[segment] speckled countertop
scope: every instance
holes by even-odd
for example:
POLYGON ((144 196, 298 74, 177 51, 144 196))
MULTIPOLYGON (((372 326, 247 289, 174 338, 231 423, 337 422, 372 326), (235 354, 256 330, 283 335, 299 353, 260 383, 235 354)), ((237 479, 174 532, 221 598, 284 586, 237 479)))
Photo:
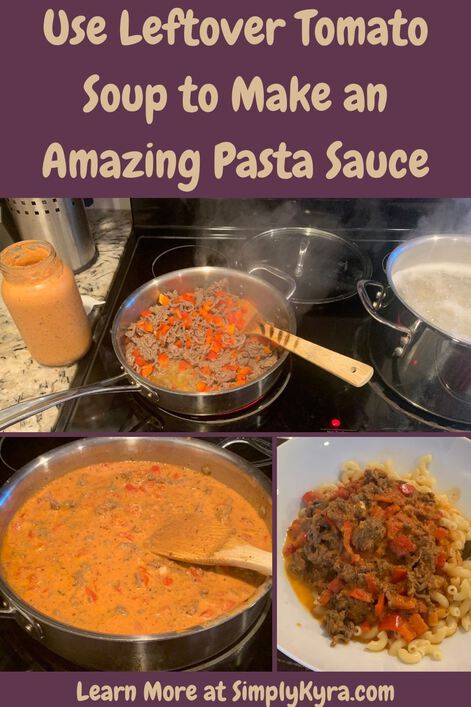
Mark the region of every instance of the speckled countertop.
MULTIPOLYGON (((0 296, 0 410, 20 401, 69 388, 76 371, 76 365, 50 368, 41 366, 32 360, 0 296)), ((131 216, 129 211, 95 211, 91 210, 87 213, 98 250, 98 257, 92 266, 76 276, 80 292, 98 299, 105 299, 131 229, 131 216)), ((53 408, 11 427, 6 431, 39 432, 49 432, 53 427, 58 415, 58 408, 53 408)))

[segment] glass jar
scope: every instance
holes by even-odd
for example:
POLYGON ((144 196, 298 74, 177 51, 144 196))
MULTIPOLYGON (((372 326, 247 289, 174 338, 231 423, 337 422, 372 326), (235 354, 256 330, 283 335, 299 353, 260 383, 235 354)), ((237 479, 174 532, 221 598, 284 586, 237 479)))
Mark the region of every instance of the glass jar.
POLYGON ((91 345, 91 330, 72 271, 67 265, 60 260, 51 244, 45 241, 28 240, 19 242, 9 246, 0 253, 0 270, 3 274, 2 293, 3 299, 32 357, 39 363, 46 366, 65 366, 73 363, 85 355, 91 345))

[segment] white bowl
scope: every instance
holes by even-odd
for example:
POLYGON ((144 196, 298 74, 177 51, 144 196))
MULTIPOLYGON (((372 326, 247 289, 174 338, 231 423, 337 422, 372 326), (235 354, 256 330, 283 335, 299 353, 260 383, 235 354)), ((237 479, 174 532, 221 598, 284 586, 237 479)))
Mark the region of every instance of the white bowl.
POLYGON ((455 487, 461 489, 461 497, 456 506, 467 515, 471 516, 471 441, 458 437, 329 437, 295 437, 282 444, 277 450, 277 545, 278 549, 277 578, 277 646, 283 653, 309 669, 323 671, 471 671, 471 634, 461 630, 439 645, 444 659, 439 662, 426 657, 417 665, 406 665, 384 651, 377 653, 367 651, 364 645, 358 642, 331 647, 329 638, 323 631, 319 623, 298 600, 285 574, 282 550, 287 529, 299 511, 301 495, 318 484, 338 481, 341 462, 352 458, 362 464, 392 459, 398 472, 406 473, 414 469, 419 457, 430 452, 433 456, 430 471, 437 479, 437 488, 443 492, 455 487))

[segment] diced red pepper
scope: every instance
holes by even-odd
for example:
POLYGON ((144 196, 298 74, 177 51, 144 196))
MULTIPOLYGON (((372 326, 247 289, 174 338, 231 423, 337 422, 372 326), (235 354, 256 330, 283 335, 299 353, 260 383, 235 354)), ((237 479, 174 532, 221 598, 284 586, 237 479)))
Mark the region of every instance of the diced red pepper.
POLYGON ((417 610, 418 603, 416 599, 412 597, 404 596, 398 594, 394 594, 389 597, 389 606, 393 609, 408 611, 413 611, 417 610))
POLYGON ((349 592, 350 596, 355 599, 367 603, 373 603, 373 597, 371 593, 366 591, 359 587, 356 587, 349 592))
POLYGON ((418 637, 422 635, 430 628, 427 624, 417 612, 408 619, 408 623, 411 628, 418 637))
POLYGON ((150 575, 146 568, 143 566, 139 566, 138 569, 143 582, 146 587, 148 586, 150 579, 150 575))
POLYGON ((141 367, 146 365, 149 363, 138 353, 136 354, 134 354, 134 359, 136 364, 141 367))
POLYGON ((307 538, 306 533, 303 532, 298 535, 298 537, 284 547, 283 553, 286 557, 292 554, 306 543, 307 538))
POLYGON ((406 483, 402 483, 398 486, 401 492, 404 496, 411 496, 415 494, 416 490, 414 486, 410 484, 406 483))
POLYGON ((130 542, 134 542, 135 539, 133 535, 129 533, 125 532, 118 532, 118 537, 126 539, 130 541, 130 542))
POLYGON ((330 497, 329 500, 333 500, 337 498, 348 498, 350 494, 348 489, 343 486, 339 486, 333 493, 330 497))
POLYGON ((332 596, 332 592, 328 589, 325 589, 321 594, 319 598, 319 603, 323 606, 327 604, 330 600, 332 596))
POLYGON ((97 601, 97 595, 93 589, 87 586, 85 588, 85 592, 88 597, 90 601, 95 602, 97 601))
POLYGON ((400 506, 396 504, 392 504, 383 509, 383 513, 385 518, 390 518, 395 515, 400 511, 400 506))
POLYGON ((158 362, 160 367, 165 368, 168 366, 169 358, 167 353, 163 352, 159 354, 158 355, 158 362))
POLYGON ((365 577, 366 582, 368 589, 373 595, 377 595, 377 594, 379 590, 378 585, 374 576, 368 573, 365 577))
POLYGON ((434 534, 436 540, 440 541, 445 539, 448 538, 449 534, 449 530, 447 528, 441 527, 437 527, 434 534))
POLYGON ((166 586, 170 586, 173 584, 173 580, 171 577, 165 576, 163 579, 163 584, 166 586))
POLYGON ((390 550, 398 557, 402 557, 407 555, 416 550, 416 546, 414 542, 404 534, 399 534, 394 538, 390 540, 389 545, 390 550))
POLYGON ((381 593, 375 606, 375 614, 377 617, 381 617, 383 615, 385 607, 385 594, 381 593))
POLYGON ((393 631, 397 631, 403 622, 402 616, 398 613, 391 613, 383 617, 379 623, 379 630, 393 631))
POLYGON ((352 562, 354 563, 360 561, 360 556, 356 554, 353 550, 351 546, 351 538, 353 530, 353 523, 350 521, 345 521, 343 525, 343 545, 345 549, 350 556, 352 562))
POLYGON ((214 612, 208 608, 200 613, 200 618, 208 619, 213 617, 214 616, 214 612))
POLYGON ((139 487, 135 485, 130 483, 126 483, 124 488, 128 491, 132 491, 135 492, 139 490, 139 487))
POLYGON ((394 584, 398 583, 405 579, 407 576, 407 569, 404 567, 397 566, 392 569, 391 574, 391 582, 394 584))
POLYGON ((447 558, 447 556, 445 552, 439 552, 436 559, 436 568, 441 570, 444 566, 446 562, 447 558))
POLYGON ((408 622, 404 622, 398 627, 398 632, 404 640, 408 643, 415 639, 417 634, 414 631, 408 622))
POLYGON ((308 491, 303 495, 302 500, 302 502, 306 505, 310 503, 315 500, 319 500, 320 496, 319 492, 314 491, 310 490, 312 491, 308 491))
POLYGON ((330 582, 327 586, 327 587, 331 592, 335 594, 339 592, 343 588, 344 584, 340 578, 336 577, 335 579, 330 582))

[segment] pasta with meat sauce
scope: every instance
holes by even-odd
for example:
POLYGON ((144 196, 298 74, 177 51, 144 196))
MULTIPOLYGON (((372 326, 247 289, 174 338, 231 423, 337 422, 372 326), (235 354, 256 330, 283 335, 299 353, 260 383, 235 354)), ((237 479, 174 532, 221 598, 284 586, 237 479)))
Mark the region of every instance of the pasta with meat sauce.
POLYGON ((184 630, 210 621, 243 605, 265 580, 255 572, 224 567, 201 567, 175 562, 154 553, 149 542, 153 532, 173 518, 185 513, 200 517, 202 528, 214 519, 242 540, 266 550, 271 549, 271 538, 263 514, 235 491, 203 471, 154 461, 121 461, 92 465, 69 472, 49 482, 22 505, 10 521, 1 548, 2 569, 6 580, 17 594, 36 609, 64 623, 84 629, 115 634, 153 634, 184 630))
POLYGON ((464 544, 471 539, 471 523, 453 505, 450 495, 434 492, 435 481, 428 469, 431 459, 430 455, 422 457, 414 473, 399 477, 391 463, 370 465, 363 469, 354 461, 343 464, 340 483, 307 491, 303 497, 301 510, 289 528, 283 551, 288 576, 298 596, 309 608, 331 638, 331 645, 361 639, 372 652, 386 650, 405 664, 416 664, 426 655, 435 660, 441 660, 439 644, 460 629, 471 630, 471 561, 463 559, 464 544))

